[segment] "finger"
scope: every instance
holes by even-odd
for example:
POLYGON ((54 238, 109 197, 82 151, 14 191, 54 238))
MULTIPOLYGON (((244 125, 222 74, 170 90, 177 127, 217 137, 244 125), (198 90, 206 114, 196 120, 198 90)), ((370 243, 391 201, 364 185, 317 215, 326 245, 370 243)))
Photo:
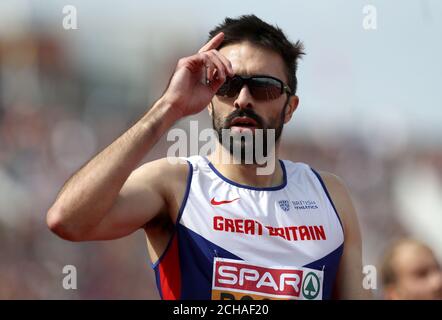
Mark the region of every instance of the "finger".
POLYGON ((215 53, 216 50, 210 50, 212 51, 205 52, 205 54, 210 60, 214 65, 216 69, 215 68, 214 73, 212 76, 211 80, 216 79, 218 78, 224 82, 226 77, 226 73, 228 72, 225 65, 215 53))
POLYGON ((218 51, 217 50, 213 50, 214 54, 216 54, 220 60, 224 65, 226 70, 226 74, 231 77, 235 76, 234 75, 234 73, 232 65, 230 61, 222 54, 218 51))
POLYGON ((199 53, 201 61, 205 68, 204 73, 205 79, 205 83, 208 84, 214 80, 214 76, 217 74, 216 70, 222 66, 219 61, 215 60, 216 56, 208 54, 208 53, 209 52, 199 53))
POLYGON ((211 77, 215 69, 215 66, 211 60, 205 57, 202 57, 202 59, 204 66, 204 72, 203 70, 204 76, 203 82, 206 86, 207 85, 210 83, 211 77))
POLYGON ((215 72, 216 67, 212 61, 207 57, 204 58, 205 72, 205 84, 207 85, 212 81, 214 72, 215 72))
POLYGON ((217 77, 215 77, 213 81, 208 84, 211 89, 215 94, 221 86, 222 86, 225 81, 225 78, 217 77))
POLYGON ((215 49, 221 44, 224 39, 224 33, 222 32, 220 32, 208 42, 198 51, 199 53, 211 50, 211 49, 215 49))

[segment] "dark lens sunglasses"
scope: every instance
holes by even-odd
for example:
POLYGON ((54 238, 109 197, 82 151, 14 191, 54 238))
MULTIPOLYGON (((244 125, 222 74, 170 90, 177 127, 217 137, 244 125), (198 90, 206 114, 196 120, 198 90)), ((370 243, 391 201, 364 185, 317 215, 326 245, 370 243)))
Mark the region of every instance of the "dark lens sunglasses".
POLYGON ((246 85, 254 99, 264 101, 272 100, 278 98, 285 93, 291 95, 291 91, 289 87, 280 80, 274 77, 261 75, 257 75, 245 77, 244 76, 234 75, 236 76, 227 79, 217 92, 216 95, 224 97, 234 97, 238 95, 244 85, 246 85))

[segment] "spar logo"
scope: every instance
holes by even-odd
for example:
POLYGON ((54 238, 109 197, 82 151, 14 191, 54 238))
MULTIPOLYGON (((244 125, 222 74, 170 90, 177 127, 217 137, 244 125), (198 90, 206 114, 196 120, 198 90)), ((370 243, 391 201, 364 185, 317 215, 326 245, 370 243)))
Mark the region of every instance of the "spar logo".
POLYGON ((303 286, 303 294, 305 298, 310 300, 314 299, 318 296, 320 287, 320 282, 319 277, 313 272, 309 272, 305 277, 305 278, 303 286))
POLYGON ((213 271, 212 294, 212 299, 254 299, 322 299, 322 287, 323 271, 320 271, 307 268, 285 267, 264 267, 238 260, 215 258, 213 271))

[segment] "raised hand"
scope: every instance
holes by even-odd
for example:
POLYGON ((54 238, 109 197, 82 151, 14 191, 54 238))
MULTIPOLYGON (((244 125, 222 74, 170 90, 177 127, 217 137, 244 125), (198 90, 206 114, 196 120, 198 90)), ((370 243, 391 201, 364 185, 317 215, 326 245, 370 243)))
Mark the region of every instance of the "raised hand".
POLYGON ((180 59, 170 80, 169 85, 162 98, 173 104, 176 109, 182 116, 186 116, 197 113, 204 109, 209 103, 214 95, 225 80, 227 76, 233 76, 234 74, 230 61, 220 53, 217 49, 224 39, 224 34, 221 32, 214 37, 199 50, 197 54, 180 59))

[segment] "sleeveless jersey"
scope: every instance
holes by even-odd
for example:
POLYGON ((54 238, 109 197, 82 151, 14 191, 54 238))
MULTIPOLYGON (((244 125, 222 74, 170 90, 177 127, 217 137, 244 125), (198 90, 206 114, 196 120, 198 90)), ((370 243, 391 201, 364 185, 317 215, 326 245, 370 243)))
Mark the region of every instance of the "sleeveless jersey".
POLYGON ((162 299, 330 299, 338 267, 343 250, 344 236, 342 225, 331 198, 319 174, 306 164, 279 160, 283 173, 283 183, 277 187, 258 188, 239 184, 224 177, 206 157, 192 156, 187 159, 189 167, 186 189, 172 236, 164 252, 153 266, 157 286, 162 299))

